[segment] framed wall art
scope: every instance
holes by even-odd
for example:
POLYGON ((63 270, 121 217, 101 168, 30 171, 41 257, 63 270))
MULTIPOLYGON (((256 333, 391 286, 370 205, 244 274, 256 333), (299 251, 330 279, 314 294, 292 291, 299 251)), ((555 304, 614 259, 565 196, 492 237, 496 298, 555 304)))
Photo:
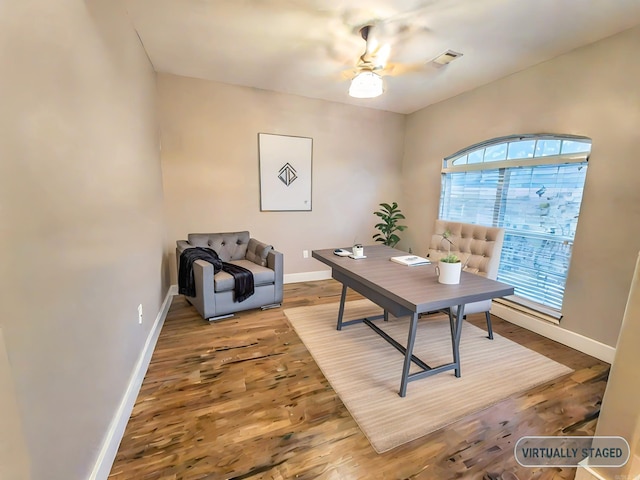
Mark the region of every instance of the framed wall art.
POLYGON ((260 211, 312 211, 312 139, 305 137, 258 133, 259 153, 260 191, 260 211))

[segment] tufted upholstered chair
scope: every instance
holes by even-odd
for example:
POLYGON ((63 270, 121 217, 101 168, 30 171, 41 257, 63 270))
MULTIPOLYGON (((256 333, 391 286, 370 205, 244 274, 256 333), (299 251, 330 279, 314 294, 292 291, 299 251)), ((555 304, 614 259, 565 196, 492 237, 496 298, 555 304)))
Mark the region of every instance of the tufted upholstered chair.
POLYGON ((203 247, 214 249, 222 261, 244 267, 253 273, 255 289, 254 294, 242 302, 236 302, 234 296, 234 279, 230 274, 223 271, 214 274, 214 268, 212 264, 203 260, 194 261, 193 267, 196 295, 192 297, 185 295, 186 299, 196 308, 204 319, 215 320, 229 316, 236 312, 256 308, 268 308, 280 306, 283 298, 283 254, 277 251, 270 245, 252 238, 248 231, 219 233, 190 233, 186 240, 177 240, 176 255, 178 272, 180 267, 180 255, 186 248, 203 247))
MULTIPOLYGON (((432 262, 436 262, 441 258, 450 253, 456 254, 460 259, 464 267, 463 270, 495 280, 497 277, 504 237, 504 229, 496 227, 488 227, 479 225, 456 222, 437 219, 429 247, 428 256, 432 262), (449 242, 442 236, 446 231, 450 231, 449 242)), ((485 313, 489 339, 493 339, 490 311, 491 305, 491 299, 465 305, 465 314, 485 313)))

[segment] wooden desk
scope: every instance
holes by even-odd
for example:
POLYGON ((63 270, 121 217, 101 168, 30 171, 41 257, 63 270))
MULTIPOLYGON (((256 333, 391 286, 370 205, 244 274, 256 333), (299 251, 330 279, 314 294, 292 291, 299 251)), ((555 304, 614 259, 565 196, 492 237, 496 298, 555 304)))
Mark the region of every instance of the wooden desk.
POLYGON ((334 249, 314 250, 311 256, 332 268, 332 277, 343 284, 340 306, 337 323, 337 329, 358 322, 367 324, 405 356, 399 392, 400 397, 406 396, 407 383, 448 370, 454 369, 456 377, 460 376, 459 344, 465 304, 513 294, 515 290, 509 285, 466 272, 462 272, 460 285, 446 285, 438 283, 434 264, 409 267, 391 262, 389 257, 404 255, 408 253, 382 245, 364 247, 365 259, 355 259, 334 255, 334 249), (433 368, 412 354, 413 350, 419 314, 436 311, 448 308, 451 331, 453 362, 433 368), (342 322, 347 288, 351 288, 384 309, 384 316, 342 322), (406 347, 401 345, 390 337, 378 326, 372 322, 382 317, 387 318, 388 312, 397 317, 410 316, 411 320, 406 347), (421 371, 409 374, 410 366, 412 362, 420 367, 421 371), (455 319, 451 313, 451 307, 458 307, 455 319))

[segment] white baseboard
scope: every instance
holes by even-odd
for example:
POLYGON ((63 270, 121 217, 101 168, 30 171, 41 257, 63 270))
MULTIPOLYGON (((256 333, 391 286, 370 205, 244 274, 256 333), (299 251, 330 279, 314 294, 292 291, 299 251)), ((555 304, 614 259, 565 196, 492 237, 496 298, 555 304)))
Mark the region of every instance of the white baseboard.
POLYGON ((576 470, 575 480, 606 480, 605 478, 599 475, 599 474, 588 467, 581 467, 576 470))
MULTIPOLYGON (((615 354, 615 348, 574 332, 565 329, 550 322, 544 321, 522 312, 497 303, 493 302, 491 313, 505 320, 575 349, 589 355, 611 364, 615 354)), ((288 274, 284 274, 284 284, 331 279, 331 270, 316 271, 288 274)))
POLYGON ((91 480, 107 480, 125 430, 150 362, 158 337, 167 315, 173 296, 177 294, 177 285, 172 285, 169 289, 132 373, 127 389, 111 422, 93 469, 89 478, 91 480))
POLYGON ((494 302, 492 303, 491 313, 505 320, 558 342, 606 362, 612 364, 615 354, 615 348, 574 332, 570 331, 552 323, 541 320, 525 313, 494 302))
POLYGON ((588 464, 589 457, 578 463, 578 467, 576 471, 575 480, 607 480, 607 479, 591 468, 588 464))
POLYGON ((323 270, 319 271, 307 272, 288 274, 285 274, 283 280, 284 284, 293 283, 297 283, 311 281, 325 280, 331 278, 331 270, 323 270))
MULTIPOLYGON (((633 455, 626 464, 623 471, 616 471, 616 475, 606 474, 602 474, 597 471, 588 465, 588 458, 580 462, 575 476, 575 480, 609 480, 613 479, 638 480, 640 479, 640 467, 640 455, 633 455)), ((605 467, 602 469, 606 472, 607 468, 605 467)))
MULTIPOLYGON (((505 320, 575 349, 589 355, 611 364, 615 354, 615 348, 574 332, 565 329, 550 322, 544 321, 522 312, 497 303, 493 301, 491 312, 497 316, 505 320)), ((286 274, 283 280, 284 284, 331 279, 331 270, 326 270, 286 274)), ((168 294, 178 295, 178 285, 172 285, 168 294)))

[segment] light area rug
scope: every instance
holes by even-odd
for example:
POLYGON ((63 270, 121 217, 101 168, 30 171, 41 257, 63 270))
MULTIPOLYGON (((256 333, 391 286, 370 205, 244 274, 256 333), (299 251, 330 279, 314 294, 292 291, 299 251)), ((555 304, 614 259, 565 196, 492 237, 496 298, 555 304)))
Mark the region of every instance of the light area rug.
MULTIPOLYGON (((398 395, 404 356, 363 323, 346 326, 340 331, 335 330, 339 305, 334 303, 286 309, 284 313, 327 379, 370 442, 376 452, 382 453, 439 429, 468 415, 486 408, 510 396, 572 372, 570 368, 563 365, 496 334, 494 340, 489 340, 484 331, 464 321, 460 349, 461 359, 461 378, 456 378, 452 370, 408 383, 407 396, 402 398, 398 395)), ((442 315, 426 317, 420 320, 413 353, 432 367, 453 361, 448 318, 442 315)), ((367 317, 382 313, 381 309, 368 300, 358 300, 345 303, 345 320, 367 317)), ((388 323, 378 319, 375 323, 402 344, 406 345, 410 317, 396 319, 391 315, 388 323)))

